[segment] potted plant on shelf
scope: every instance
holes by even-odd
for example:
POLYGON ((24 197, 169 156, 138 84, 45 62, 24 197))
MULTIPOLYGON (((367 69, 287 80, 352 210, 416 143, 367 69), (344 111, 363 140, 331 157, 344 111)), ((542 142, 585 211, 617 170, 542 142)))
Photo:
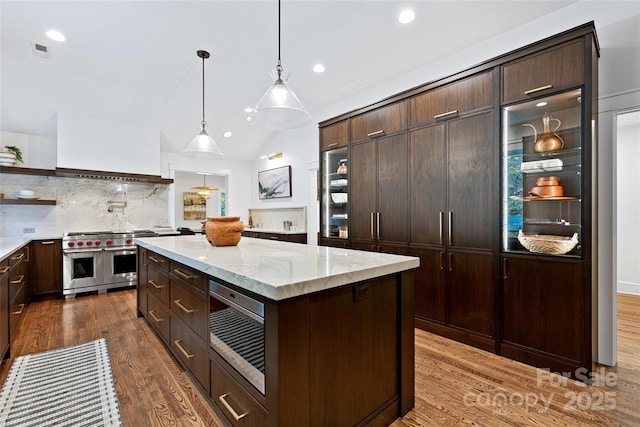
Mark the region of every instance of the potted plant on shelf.
POLYGON ((0 166, 14 166, 18 162, 23 163, 22 150, 16 146, 5 145, 0 154, 0 166))

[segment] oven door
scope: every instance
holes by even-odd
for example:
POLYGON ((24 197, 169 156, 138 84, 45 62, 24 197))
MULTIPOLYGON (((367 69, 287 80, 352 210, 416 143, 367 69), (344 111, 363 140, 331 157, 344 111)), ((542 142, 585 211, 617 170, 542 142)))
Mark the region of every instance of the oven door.
POLYGON ((125 248, 104 248, 104 269, 105 283, 110 285, 115 284, 119 286, 132 286, 136 284, 137 278, 137 252, 135 247, 129 247, 125 248))
POLYGON ((210 344, 212 348, 257 389, 263 394, 265 393, 265 375, 264 320, 264 304, 230 289, 213 281, 210 281, 210 344))
POLYGON ((101 285, 103 282, 102 250, 82 250, 78 251, 66 250, 63 253, 63 295, 67 295, 74 294, 88 288, 92 288, 101 285))

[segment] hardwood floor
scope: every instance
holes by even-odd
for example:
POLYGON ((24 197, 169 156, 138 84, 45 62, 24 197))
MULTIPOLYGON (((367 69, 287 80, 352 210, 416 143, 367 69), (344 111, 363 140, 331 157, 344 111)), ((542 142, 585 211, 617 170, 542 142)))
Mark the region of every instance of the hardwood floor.
MULTIPOLYGON (((482 426, 640 426, 640 296, 620 295, 618 299, 619 363, 615 368, 602 367, 602 385, 590 387, 568 380, 563 385, 561 377, 538 373, 537 369, 416 329, 416 406, 408 415, 394 423, 394 427, 473 425, 482 426)), ((221 415, 206 402, 205 398, 167 352, 145 320, 136 317, 134 290, 126 290, 100 295, 89 295, 66 301, 61 299, 35 302, 27 306, 24 320, 18 328, 12 351, 12 357, 76 344, 103 337, 107 340, 117 390, 125 426, 227 426, 221 415)), ((11 363, 10 359, 0 365, 0 383, 4 382, 11 363)))

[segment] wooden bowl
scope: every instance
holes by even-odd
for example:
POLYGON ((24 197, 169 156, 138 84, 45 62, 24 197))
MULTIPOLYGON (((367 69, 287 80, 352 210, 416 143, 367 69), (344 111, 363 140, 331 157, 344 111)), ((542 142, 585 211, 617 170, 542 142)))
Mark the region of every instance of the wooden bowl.
POLYGON ((563 197, 563 187, 556 185, 554 186, 550 186, 530 187, 529 195, 543 198, 548 197, 563 197))
POLYGON ((540 177, 536 179, 535 184, 537 187, 546 186, 555 186, 559 185, 559 180, 560 178, 556 176, 550 176, 548 177, 540 177))

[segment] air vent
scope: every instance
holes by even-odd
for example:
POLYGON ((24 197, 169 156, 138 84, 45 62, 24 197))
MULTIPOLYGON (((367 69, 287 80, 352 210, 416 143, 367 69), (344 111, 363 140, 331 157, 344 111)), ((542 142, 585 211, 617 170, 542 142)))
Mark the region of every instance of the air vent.
POLYGON ((34 56, 36 56, 47 59, 50 59, 50 52, 48 46, 34 42, 32 42, 32 52, 34 56))

